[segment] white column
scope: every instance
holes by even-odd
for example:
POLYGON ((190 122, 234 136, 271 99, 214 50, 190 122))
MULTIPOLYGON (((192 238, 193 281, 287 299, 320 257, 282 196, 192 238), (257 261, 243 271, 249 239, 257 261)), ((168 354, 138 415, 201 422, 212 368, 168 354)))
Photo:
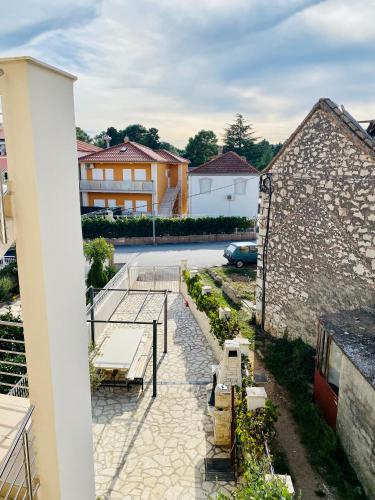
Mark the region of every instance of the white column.
POLYGON ((151 163, 151 178, 153 182, 153 186, 152 201, 154 214, 156 215, 158 214, 159 204, 158 206, 159 201, 158 190, 158 165, 157 163, 153 163, 152 165, 151 163))
POLYGON ((35 405, 33 421, 36 438, 37 465, 41 484, 38 496, 41 500, 90 500, 95 498, 91 412, 85 315, 84 282, 84 268, 80 214, 73 95, 74 77, 29 58, 0 59, 0 68, 4 72, 0 79, 0 93, 2 97, 4 126, 6 135, 9 177, 14 191, 16 238, 31 403, 35 405))

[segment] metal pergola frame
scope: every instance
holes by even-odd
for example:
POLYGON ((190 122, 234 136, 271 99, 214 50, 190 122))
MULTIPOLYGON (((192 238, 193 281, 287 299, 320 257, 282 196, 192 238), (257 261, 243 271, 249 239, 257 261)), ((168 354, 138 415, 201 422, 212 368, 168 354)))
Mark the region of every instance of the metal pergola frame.
POLYGON ((172 292, 169 290, 147 290, 139 289, 97 288, 90 286, 85 292, 90 294, 90 306, 87 312, 90 312, 90 319, 86 319, 91 326, 91 340, 93 345, 95 346, 95 323, 118 324, 129 324, 152 325, 152 346, 153 368, 153 397, 157 397, 157 329, 158 325, 164 324, 164 347, 163 351, 166 355, 168 348, 168 327, 167 323, 168 309, 168 294, 172 292), (111 314, 110 318, 112 318, 122 302, 131 292, 142 293, 146 293, 146 296, 139 308, 135 316, 134 320, 101 320, 95 319, 95 308, 94 293, 102 291, 103 290, 114 292, 126 292, 119 303, 111 314), (163 294, 164 298, 157 319, 150 321, 138 321, 138 318, 142 311, 150 294, 163 294), (164 318, 163 323, 159 321, 163 310, 164 312, 164 318))

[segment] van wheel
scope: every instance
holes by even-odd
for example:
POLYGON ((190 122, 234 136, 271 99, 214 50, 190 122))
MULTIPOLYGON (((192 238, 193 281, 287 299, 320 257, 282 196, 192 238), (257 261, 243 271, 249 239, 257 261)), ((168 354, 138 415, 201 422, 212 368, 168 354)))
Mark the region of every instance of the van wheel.
POLYGON ((240 260, 236 262, 236 267, 238 268, 242 268, 244 266, 244 262, 240 260))

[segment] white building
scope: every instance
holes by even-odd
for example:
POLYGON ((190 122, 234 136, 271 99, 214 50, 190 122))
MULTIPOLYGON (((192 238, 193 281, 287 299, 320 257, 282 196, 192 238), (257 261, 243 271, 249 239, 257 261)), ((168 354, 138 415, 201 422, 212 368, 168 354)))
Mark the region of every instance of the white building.
POLYGON ((259 172, 243 158, 234 152, 227 152, 216 157, 202 165, 189 170, 189 212, 191 216, 245 216, 251 218, 257 217, 259 192, 258 179, 259 172))

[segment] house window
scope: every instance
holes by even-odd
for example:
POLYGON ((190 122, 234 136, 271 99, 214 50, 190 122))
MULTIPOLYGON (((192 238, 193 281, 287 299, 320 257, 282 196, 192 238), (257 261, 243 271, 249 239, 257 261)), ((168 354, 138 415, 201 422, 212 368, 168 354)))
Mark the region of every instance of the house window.
POLYGON ((200 190, 200 194, 205 193, 211 193, 212 179, 208 178, 203 178, 199 180, 200 190))
POLYGON ((146 200, 136 200, 135 203, 136 207, 136 211, 139 212, 146 212, 148 211, 147 202, 146 200))
POLYGON ((113 180, 114 178, 114 173, 113 169, 105 169, 105 179, 108 180, 113 180))
POLYGON ((146 180, 146 170, 144 169, 135 169, 135 180, 138 181, 142 181, 146 180))
POLYGON ((126 181, 131 181, 132 179, 132 170, 130 169, 123 169, 123 180, 126 181))
POLYGON ((340 379, 342 356, 342 351, 337 346, 330 335, 322 328, 319 332, 319 337, 317 359, 317 365, 321 374, 326 380, 332 389, 338 394, 340 385, 340 379))
POLYGON ((133 204, 132 200, 125 200, 124 203, 124 207, 126 211, 128 211, 132 212, 133 210, 133 204))
POLYGON ((235 179, 234 180, 234 193, 237 195, 242 195, 246 194, 246 189, 247 179, 241 178, 237 178, 235 179))
POLYGON ((92 176, 93 180, 103 180, 103 169, 95 168, 93 169, 92 170, 92 176))
POLYGON ((116 206, 116 200, 114 199, 108 199, 107 202, 107 206, 110 208, 115 208, 116 206))
POLYGON ((103 208, 105 208, 105 200, 103 199, 94 199, 94 207, 103 208))

